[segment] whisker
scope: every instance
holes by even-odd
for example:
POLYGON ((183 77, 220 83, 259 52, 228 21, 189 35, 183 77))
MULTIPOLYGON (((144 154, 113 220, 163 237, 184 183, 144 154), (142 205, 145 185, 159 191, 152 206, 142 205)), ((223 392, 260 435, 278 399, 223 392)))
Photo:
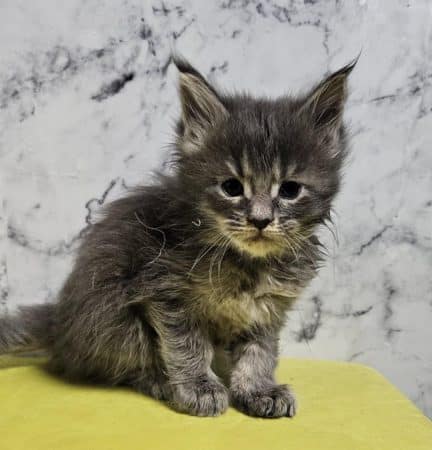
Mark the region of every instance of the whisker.
POLYGON ((220 283, 220 278, 221 268, 222 262, 230 243, 231 243, 231 239, 228 237, 227 237, 223 244, 223 251, 222 255, 219 260, 218 267, 218 280, 220 283))
POLYGON ((213 248, 217 246, 220 241, 222 240, 223 236, 219 236, 207 246, 206 247, 205 246, 203 251, 199 253, 192 266, 188 272, 189 277, 190 276, 197 265, 213 248))

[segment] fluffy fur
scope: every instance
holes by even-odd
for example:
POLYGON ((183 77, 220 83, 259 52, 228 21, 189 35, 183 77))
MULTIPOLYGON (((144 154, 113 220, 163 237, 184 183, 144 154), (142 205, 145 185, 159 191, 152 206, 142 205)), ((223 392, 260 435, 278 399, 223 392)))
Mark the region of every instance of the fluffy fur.
POLYGON ((180 72, 180 93, 182 112, 177 128, 174 153, 175 169, 173 175, 160 177, 155 185, 139 188, 106 208, 104 217, 84 236, 74 267, 55 304, 22 308, 13 316, 0 318, 0 353, 43 347, 50 352, 50 367, 68 378, 131 386, 139 391, 170 403, 177 410, 200 416, 214 416, 226 411, 229 402, 247 414, 263 417, 294 416, 296 407, 294 396, 287 386, 276 384, 273 374, 277 361, 278 336, 288 309, 315 274, 321 259, 320 244, 314 234, 316 227, 328 219, 332 201, 339 188, 341 168, 346 154, 346 135, 342 121, 343 106, 347 91, 347 80, 352 64, 329 76, 307 94, 296 98, 284 96, 277 99, 255 98, 245 94, 225 95, 219 92, 185 61, 177 58, 175 62, 180 72))

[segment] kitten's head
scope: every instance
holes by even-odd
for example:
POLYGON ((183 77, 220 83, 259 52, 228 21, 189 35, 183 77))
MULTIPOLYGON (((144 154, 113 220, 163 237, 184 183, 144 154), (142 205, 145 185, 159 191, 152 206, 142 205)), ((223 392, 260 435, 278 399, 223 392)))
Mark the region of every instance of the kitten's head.
POLYGON ((216 245, 229 245, 253 257, 265 257, 295 250, 310 236, 314 228, 328 218, 332 200, 339 189, 341 168, 346 152, 346 138, 342 120, 343 107, 347 94, 347 77, 355 64, 350 64, 325 79, 306 95, 296 98, 285 96, 272 100, 265 98, 254 98, 248 95, 223 95, 208 83, 200 73, 183 60, 176 59, 175 62, 180 72, 180 94, 182 113, 177 130, 177 143, 180 179, 184 190, 190 197, 198 216, 198 225, 204 229, 207 242, 216 245))

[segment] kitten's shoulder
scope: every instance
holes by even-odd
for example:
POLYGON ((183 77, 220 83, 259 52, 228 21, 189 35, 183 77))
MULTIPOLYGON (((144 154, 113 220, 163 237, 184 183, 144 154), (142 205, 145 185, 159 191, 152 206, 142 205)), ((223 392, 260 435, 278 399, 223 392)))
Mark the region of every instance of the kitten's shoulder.
POLYGON ((159 176, 154 183, 149 185, 139 186, 129 189, 127 193, 121 197, 105 205, 99 213, 97 224, 107 224, 111 222, 118 223, 139 215, 140 220, 150 226, 155 226, 165 220, 178 201, 175 195, 177 188, 177 180, 173 177, 165 177, 159 176))

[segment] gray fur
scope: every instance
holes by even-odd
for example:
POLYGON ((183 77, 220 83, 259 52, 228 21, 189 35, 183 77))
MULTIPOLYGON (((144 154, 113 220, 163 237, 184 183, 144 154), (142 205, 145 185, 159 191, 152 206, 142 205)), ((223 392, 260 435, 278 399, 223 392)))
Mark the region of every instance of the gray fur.
POLYGON ((296 407, 294 397, 288 387, 277 385, 273 374, 277 361, 278 335, 285 319, 285 313, 315 274, 321 260, 321 248, 313 230, 328 219, 332 201, 339 188, 340 172, 346 153, 346 136, 341 117, 346 94, 346 77, 354 65, 348 66, 327 78, 308 94, 297 98, 257 99, 245 94, 230 96, 219 93, 187 62, 175 59, 180 72, 180 93, 182 108, 173 155, 175 170, 171 176, 161 176, 154 185, 139 188, 106 208, 104 217, 88 231, 79 250, 74 267, 55 304, 21 309, 18 314, 0 319, 0 353, 42 347, 50 351, 50 368, 71 379, 96 381, 114 385, 128 385, 143 393, 168 402, 179 411, 201 416, 214 416, 225 411, 229 402, 247 414, 263 417, 294 416, 296 407), (282 197, 282 182, 290 180, 301 189, 295 199, 282 197), (228 178, 242 181, 242 195, 228 194, 224 183, 228 178))
POLYGON ((4 317, 0 317, 0 354, 7 353, 17 353, 31 351, 41 346, 49 347, 51 342, 51 338, 49 330, 51 331, 54 306, 50 304, 40 304, 42 305, 26 306, 20 307, 16 313, 4 317))

